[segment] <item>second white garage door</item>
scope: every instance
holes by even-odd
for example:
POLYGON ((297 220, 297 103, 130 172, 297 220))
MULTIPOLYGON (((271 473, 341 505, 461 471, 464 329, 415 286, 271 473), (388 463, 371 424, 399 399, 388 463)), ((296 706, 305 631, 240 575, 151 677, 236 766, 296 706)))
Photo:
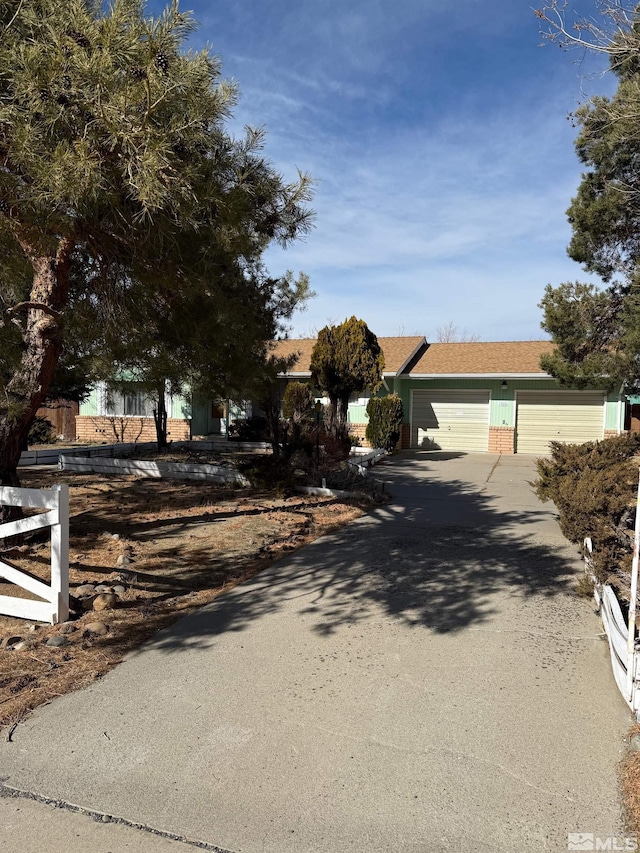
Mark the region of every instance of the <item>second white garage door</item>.
POLYGON ((475 451, 487 451, 489 430, 489 403, 490 395, 487 391, 434 390, 414 390, 412 394, 411 426, 412 430, 411 446, 415 448, 428 448, 448 450, 475 451))
POLYGON ((550 441, 560 441, 566 443, 582 443, 593 440, 602 440, 604 432, 604 410, 605 398, 603 392, 557 391, 553 392, 517 392, 516 450, 520 453, 548 453, 550 441))

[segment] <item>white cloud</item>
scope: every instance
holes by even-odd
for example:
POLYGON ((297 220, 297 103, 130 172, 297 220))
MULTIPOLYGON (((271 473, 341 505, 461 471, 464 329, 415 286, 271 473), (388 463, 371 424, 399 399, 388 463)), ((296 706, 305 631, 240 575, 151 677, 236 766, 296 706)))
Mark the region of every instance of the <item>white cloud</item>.
MULTIPOLYGON (((540 336, 538 304, 546 283, 585 277, 564 253, 570 235, 564 214, 580 178, 566 115, 581 98, 581 79, 598 65, 576 66, 552 47, 537 49, 540 40, 529 0, 496 0, 489 6, 476 0, 401 0, 301 0, 297 2, 245 0, 190 0, 203 27, 200 38, 210 40, 222 56, 225 72, 238 78, 242 94, 233 125, 239 132, 244 124, 267 125, 267 155, 287 178, 294 177, 296 165, 317 179, 315 232, 283 253, 271 249, 266 260, 274 273, 289 268, 307 271, 318 296, 294 322, 299 332, 357 313, 380 334, 419 331, 430 334, 448 321, 490 340, 540 336)), ((587 91, 603 91, 611 82, 585 80, 587 91)), ((575 0, 574 5, 591 11, 592 0, 575 0)))

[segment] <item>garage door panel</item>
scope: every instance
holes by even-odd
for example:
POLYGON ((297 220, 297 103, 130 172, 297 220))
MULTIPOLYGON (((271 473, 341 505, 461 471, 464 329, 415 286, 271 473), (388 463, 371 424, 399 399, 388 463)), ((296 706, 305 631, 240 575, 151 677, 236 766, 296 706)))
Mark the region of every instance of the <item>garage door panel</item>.
POLYGON ((550 441, 558 441, 568 443, 582 443, 603 438, 604 430, 604 394, 600 392, 559 391, 555 392, 520 392, 517 397, 516 445, 518 453, 548 453, 550 441))
POLYGON ((412 447, 431 447, 449 450, 485 451, 488 447, 489 391, 441 391, 418 390, 413 392, 412 403, 412 447))

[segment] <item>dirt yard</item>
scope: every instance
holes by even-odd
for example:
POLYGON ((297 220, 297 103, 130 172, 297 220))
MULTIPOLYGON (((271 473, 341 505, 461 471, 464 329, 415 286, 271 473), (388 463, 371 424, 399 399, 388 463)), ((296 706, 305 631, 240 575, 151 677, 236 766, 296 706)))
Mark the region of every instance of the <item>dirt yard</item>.
MULTIPOLYGON (((99 678, 154 633, 260 571, 266 565, 323 534, 350 522, 369 506, 368 500, 348 502, 331 498, 295 497, 281 499, 249 490, 233 489, 203 483, 73 474, 33 469, 20 471, 23 487, 45 488, 62 481, 70 485, 70 586, 74 611, 68 623, 53 626, 0 616, 0 722, 9 740, 14 728, 33 708, 99 678), (88 584, 102 584, 113 606, 99 611, 96 596, 103 588, 91 590, 88 584)), ((45 542, 25 544, 2 553, 1 558, 46 580, 49 576, 49 545, 45 542)), ((30 597, 28 593, 0 580, 0 593, 30 597)))

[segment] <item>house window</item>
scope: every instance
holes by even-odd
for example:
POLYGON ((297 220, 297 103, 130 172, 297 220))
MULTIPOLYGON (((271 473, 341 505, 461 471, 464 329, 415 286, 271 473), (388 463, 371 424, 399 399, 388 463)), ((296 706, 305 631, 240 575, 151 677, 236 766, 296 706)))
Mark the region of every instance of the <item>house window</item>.
POLYGON ((154 401, 150 398, 146 392, 130 390, 124 391, 112 388, 106 390, 104 405, 104 412, 106 416, 127 417, 153 417, 153 411, 155 407, 154 401))
POLYGON ((129 416, 150 417, 153 413, 153 404, 143 392, 123 392, 123 401, 124 415, 129 416))

